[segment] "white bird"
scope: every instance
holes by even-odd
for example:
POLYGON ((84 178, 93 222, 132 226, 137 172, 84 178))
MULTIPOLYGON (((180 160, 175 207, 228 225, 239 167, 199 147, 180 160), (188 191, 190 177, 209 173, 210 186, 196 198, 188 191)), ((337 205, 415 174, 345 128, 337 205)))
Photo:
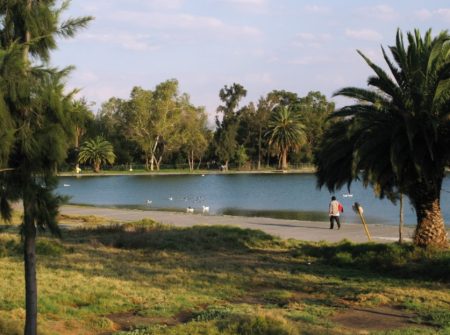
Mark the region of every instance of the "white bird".
POLYGON ((189 206, 186 210, 187 213, 194 213, 194 208, 190 207, 189 206))
POLYGON ((70 184, 63 184, 64 187, 70 187, 70 184))
POLYGON ((343 197, 353 197, 353 194, 343 194, 343 197))
POLYGON ((203 177, 206 175, 204 174, 200 175, 203 177))
POLYGON ((152 204, 152 201, 151 200, 147 200, 147 204, 150 205, 152 204))
POLYGON ((173 199, 173 197, 169 197, 168 200, 172 201, 173 199))
POLYGON ((203 210, 203 213, 209 213, 209 206, 202 206, 203 210))

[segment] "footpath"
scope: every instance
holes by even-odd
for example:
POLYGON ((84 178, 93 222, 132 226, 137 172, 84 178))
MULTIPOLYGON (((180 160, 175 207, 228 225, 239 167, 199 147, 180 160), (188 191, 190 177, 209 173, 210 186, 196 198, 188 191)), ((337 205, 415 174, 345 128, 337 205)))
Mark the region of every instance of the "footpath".
MULTIPOLYGON (((319 241, 336 242, 345 239, 355 242, 367 242, 367 238, 361 223, 356 222, 348 223, 346 222, 342 225, 340 230, 335 229, 331 230, 328 222, 303 221, 279 219, 254 217, 228 216, 219 216, 176 212, 154 211, 149 211, 125 209, 119 209, 96 207, 88 207, 67 205, 60 208, 60 213, 68 215, 77 215, 86 216, 91 215, 108 218, 115 221, 124 222, 137 221, 146 218, 165 224, 181 227, 188 227, 196 225, 226 225, 237 226, 242 228, 257 229, 261 230, 269 234, 286 239, 291 238, 308 241, 319 241)), ((398 225, 373 224, 368 225, 373 242, 394 242, 398 240, 398 225)), ((410 227, 404 227, 403 232, 403 236, 405 240, 411 239, 415 230, 410 227)))

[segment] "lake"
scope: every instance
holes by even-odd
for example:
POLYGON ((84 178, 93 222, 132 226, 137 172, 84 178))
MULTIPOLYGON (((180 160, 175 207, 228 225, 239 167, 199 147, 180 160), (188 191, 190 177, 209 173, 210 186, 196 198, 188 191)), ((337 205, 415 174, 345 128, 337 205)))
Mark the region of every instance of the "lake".
MULTIPOLYGON (((331 194, 324 187, 321 191, 316 188, 316 177, 310 174, 208 174, 206 175, 163 175, 117 176, 100 176, 60 177, 57 192, 62 195, 70 196, 70 203, 100 206, 132 208, 148 210, 185 211, 190 206, 197 212, 202 212, 202 205, 210 208, 209 215, 236 215, 269 217, 304 220, 323 221, 328 219, 327 212, 331 194)), ((346 188, 334 194, 344 207, 343 222, 358 222, 358 219, 351 209, 352 204, 356 201, 362 205, 368 223, 377 223, 398 224, 399 208, 386 199, 380 200, 375 197, 371 188, 364 189, 361 183, 353 183, 349 196, 346 188)), ((446 223, 450 222, 450 176, 444 179, 441 203, 442 210, 446 223)), ((415 214, 407 199, 404 206, 405 223, 412 225, 416 222, 415 214)))

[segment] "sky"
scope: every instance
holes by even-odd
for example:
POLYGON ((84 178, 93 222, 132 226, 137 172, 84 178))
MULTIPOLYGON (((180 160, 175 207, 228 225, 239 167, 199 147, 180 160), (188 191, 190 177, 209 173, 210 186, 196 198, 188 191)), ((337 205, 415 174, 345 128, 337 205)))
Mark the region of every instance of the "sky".
POLYGON ((72 39, 59 41, 58 49, 53 53, 52 64, 61 67, 72 65, 76 67, 67 82, 68 88, 81 88, 80 96, 95 104, 92 110, 97 111, 103 102, 114 96, 127 99, 134 86, 152 89, 161 82, 174 78, 179 81, 180 93, 188 93, 196 106, 205 106, 211 123, 220 104, 219 91, 223 86, 238 83, 244 86, 248 93, 243 103, 254 102, 274 89, 293 91, 304 97, 309 91, 320 91, 340 106, 349 102, 332 96, 334 92, 345 86, 365 87, 371 71, 355 50, 360 50, 376 63, 383 65, 381 46, 387 47, 394 44, 397 29, 407 32, 417 28, 423 33, 430 27, 435 34, 450 27, 450 5, 449 1, 433 0, 359 1, 355 0, 323 1, 280 0, 73 0, 64 17, 73 17, 89 15, 96 18, 87 28, 81 31, 72 39))

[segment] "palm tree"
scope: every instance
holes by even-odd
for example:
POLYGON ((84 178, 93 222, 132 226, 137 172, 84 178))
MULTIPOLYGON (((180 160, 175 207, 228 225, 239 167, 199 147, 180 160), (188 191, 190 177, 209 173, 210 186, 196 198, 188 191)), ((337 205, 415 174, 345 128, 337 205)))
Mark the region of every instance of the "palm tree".
POLYGON ((110 142, 106 141, 102 137, 98 136, 95 138, 84 142, 80 149, 78 161, 83 164, 84 163, 89 163, 92 165, 94 172, 98 173, 102 165, 106 163, 113 164, 116 157, 113 151, 113 147, 110 142))
POLYGON ((408 45, 405 46, 402 33, 397 31, 395 46, 389 47, 393 60, 382 50, 390 75, 358 51, 375 73, 367 82, 374 90, 350 87, 342 89, 335 94, 356 99, 357 103, 342 108, 334 114, 335 123, 326 131, 316 155, 318 186, 326 186, 331 191, 352 183, 355 179, 362 179, 365 185, 376 185, 377 193, 380 197, 400 192, 408 196, 416 212, 417 224, 414 240, 415 244, 421 246, 446 246, 448 243, 446 230, 440 207, 440 191, 446 168, 450 161, 450 59, 448 55, 450 48, 450 37, 446 31, 432 39, 430 30, 423 36, 417 31, 407 33, 408 45))
POLYGON ((287 159, 289 150, 297 150, 305 140, 306 137, 304 125, 300 121, 298 114, 294 112, 292 108, 288 106, 280 106, 282 105, 276 107, 269 121, 268 130, 266 134, 269 138, 269 146, 273 145, 278 152, 279 156, 279 168, 285 170, 288 168, 287 159))

